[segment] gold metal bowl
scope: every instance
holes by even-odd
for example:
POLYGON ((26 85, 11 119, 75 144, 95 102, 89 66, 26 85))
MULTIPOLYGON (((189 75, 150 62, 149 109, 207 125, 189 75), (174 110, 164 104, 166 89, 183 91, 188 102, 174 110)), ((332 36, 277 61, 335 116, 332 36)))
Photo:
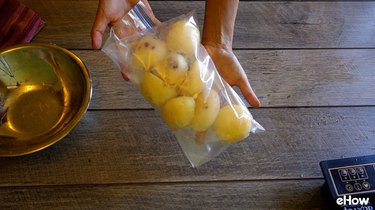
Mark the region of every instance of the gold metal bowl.
POLYGON ((92 89, 90 76, 87 69, 82 61, 75 55, 71 52, 65 49, 54 45, 40 44, 23 44, 8 48, 0 51, 0 156, 17 156, 32 153, 43 149, 57 142, 67 135, 78 123, 86 111, 90 102, 92 89))

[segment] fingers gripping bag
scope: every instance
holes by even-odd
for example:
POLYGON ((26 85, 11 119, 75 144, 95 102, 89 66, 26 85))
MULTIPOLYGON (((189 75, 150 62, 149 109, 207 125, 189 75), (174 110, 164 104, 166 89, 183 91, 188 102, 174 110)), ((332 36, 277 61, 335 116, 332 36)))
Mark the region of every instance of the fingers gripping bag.
POLYGON ((119 23, 111 27, 110 35, 102 49, 120 68, 122 73, 135 85, 139 88, 141 94, 160 114, 163 120, 175 135, 183 151, 193 167, 198 166, 210 160, 219 154, 230 145, 246 138, 249 134, 264 130, 262 126, 254 120, 250 112, 236 92, 220 77, 213 62, 204 47, 200 43, 200 32, 192 15, 184 15, 162 23, 155 24, 144 5, 140 1, 119 23))

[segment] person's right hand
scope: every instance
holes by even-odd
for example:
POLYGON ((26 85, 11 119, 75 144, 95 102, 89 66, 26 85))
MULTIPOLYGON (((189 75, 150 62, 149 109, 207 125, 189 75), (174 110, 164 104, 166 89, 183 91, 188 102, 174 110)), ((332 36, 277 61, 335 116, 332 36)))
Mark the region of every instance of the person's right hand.
MULTIPOLYGON (((115 25, 140 1, 143 3, 146 8, 146 12, 155 23, 159 23, 159 20, 155 17, 151 8, 147 0, 103 0, 99 0, 99 2, 95 20, 94 24, 93 24, 91 32, 92 46, 93 49, 100 49, 102 45, 102 41, 104 32, 107 26, 115 25)), ((125 71, 121 71, 122 75, 125 80, 128 80, 127 74, 126 76, 125 71)), ((122 31, 117 31, 120 32, 122 31)))
MULTIPOLYGON (((99 2, 95 20, 91 31, 92 45, 93 49, 101 49, 103 35, 105 30, 108 25, 114 25, 124 17, 140 0, 99 0, 99 2)), ((146 11, 155 22, 158 22, 154 15, 150 6, 147 0, 141 0, 146 7, 146 11)))
POLYGON ((92 46, 94 49, 98 49, 101 47, 102 43, 103 34, 105 30, 108 25, 114 24, 122 18, 126 14, 130 11, 130 9, 140 0, 99 0, 99 2, 95 20, 91 32, 92 46))

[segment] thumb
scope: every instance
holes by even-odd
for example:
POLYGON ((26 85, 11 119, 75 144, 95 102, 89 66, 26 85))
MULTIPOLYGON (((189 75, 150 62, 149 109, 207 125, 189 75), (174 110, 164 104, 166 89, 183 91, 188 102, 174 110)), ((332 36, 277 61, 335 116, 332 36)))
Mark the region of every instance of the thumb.
POLYGON ((235 85, 238 87, 247 101, 252 107, 256 108, 260 107, 261 104, 255 93, 252 88, 250 84, 246 75, 245 71, 237 58, 233 53, 232 56, 233 54, 234 63, 233 68, 235 68, 234 71, 236 71, 239 73, 239 77, 235 85))
POLYGON ((97 12, 96 18, 91 31, 92 47, 94 49, 100 49, 100 48, 102 44, 102 40, 104 32, 109 22, 107 18, 105 16, 102 10, 99 9, 97 12))
POLYGON ((256 108, 260 107, 261 104, 259 100, 255 94, 255 93, 251 87, 249 82, 245 77, 240 83, 238 86, 240 89, 245 98, 252 107, 256 108))

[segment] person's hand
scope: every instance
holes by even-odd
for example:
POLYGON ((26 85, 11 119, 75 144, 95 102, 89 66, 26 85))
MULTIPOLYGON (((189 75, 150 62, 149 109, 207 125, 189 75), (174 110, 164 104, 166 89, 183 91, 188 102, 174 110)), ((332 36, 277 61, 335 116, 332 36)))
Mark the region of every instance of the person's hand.
POLYGON ((245 72, 238 60, 231 49, 227 49, 217 46, 213 45, 205 44, 205 48, 210 55, 219 73, 228 84, 232 86, 238 86, 245 98, 251 106, 257 108, 260 106, 260 102, 251 87, 245 72))
POLYGON ((130 11, 130 9, 140 0, 99 0, 98 8, 93 26, 91 31, 92 45, 93 49, 98 49, 101 47, 102 43, 103 34, 105 30, 108 25, 114 24, 119 21, 122 17, 130 11))
POLYGON ((239 87, 245 98, 252 107, 260 107, 260 102, 252 89, 244 71, 238 60, 232 50, 232 45, 234 30, 234 25, 239 3, 239 0, 206 0, 205 17, 202 40, 203 44, 213 60, 218 71, 225 81, 230 85, 239 87))
MULTIPOLYGON (((97 49, 101 48, 103 35, 105 30, 108 25, 114 25, 122 19, 140 0, 99 0, 98 8, 93 26, 91 31, 92 45, 93 49, 97 49)), ((146 7, 146 11, 151 18, 155 23, 160 23, 155 17, 149 4, 147 0, 141 0, 145 7, 146 7)))
MULTIPOLYGON (((91 32, 92 46, 93 49, 100 49, 102 44, 103 35, 107 26, 113 26, 121 20, 140 0, 103 0, 99 0, 99 2, 94 24, 93 24, 91 32)), ((147 0, 141 0, 141 1, 146 8, 146 12, 157 25, 160 21, 155 17, 149 4, 147 0)), ((124 72, 127 71, 121 71, 122 75, 125 80, 129 80, 127 76, 124 72)), ((115 32, 121 34, 116 34, 121 36, 122 30, 126 31, 126 29, 121 29, 115 32)))

